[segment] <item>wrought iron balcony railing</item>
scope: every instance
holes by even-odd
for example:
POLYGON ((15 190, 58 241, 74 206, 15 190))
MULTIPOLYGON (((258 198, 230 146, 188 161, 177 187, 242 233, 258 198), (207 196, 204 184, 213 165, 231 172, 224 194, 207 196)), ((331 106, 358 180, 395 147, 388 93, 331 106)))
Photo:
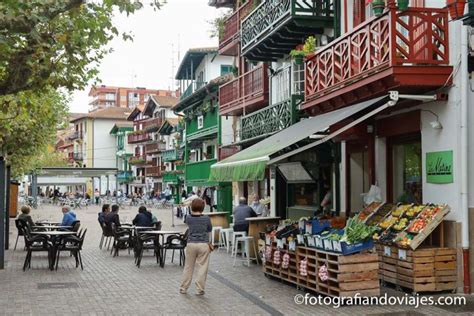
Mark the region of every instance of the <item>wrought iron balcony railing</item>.
POLYGON ((274 60, 282 57, 287 54, 307 36, 317 34, 322 34, 324 28, 330 28, 334 27, 334 15, 333 0, 314 0, 310 1, 302 0, 265 0, 256 8, 242 21, 241 30, 241 45, 242 55, 252 60, 274 60))
POLYGON ((83 138, 83 134, 82 131, 75 131, 71 133, 68 137, 69 140, 81 139, 83 138))
POLYGON ((250 71, 221 86, 219 90, 219 107, 221 115, 230 114, 238 115, 242 113, 244 106, 252 110, 256 110, 260 107, 268 104, 268 95, 269 87, 267 70, 269 66, 265 65, 261 65, 250 71))
MULTIPOLYGON (((351 32, 340 37, 325 47, 317 51, 315 55, 306 62, 305 71, 305 101, 302 108, 306 109, 325 102, 329 105, 330 100, 337 96, 362 89, 370 91, 377 90, 383 93, 393 86, 393 82, 398 82, 397 89, 401 89, 405 86, 432 88, 439 84, 446 84, 449 79, 450 69, 449 65, 448 14, 446 9, 419 8, 409 8, 403 11, 399 11, 395 8, 391 8, 379 17, 375 17, 358 26, 351 32)), ((351 98, 338 98, 338 105, 344 105, 343 99, 358 101, 356 92, 351 98)))
POLYGON ((168 150, 162 151, 162 157, 163 161, 168 162, 176 161, 177 160, 181 160, 183 157, 183 150, 174 149, 170 149, 168 150))
POLYGON ((252 113, 241 118, 241 130, 240 132, 242 141, 265 137, 290 126, 298 120, 298 106, 302 99, 302 96, 293 95, 291 98, 279 103, 267 107, 258 111, 252 113))

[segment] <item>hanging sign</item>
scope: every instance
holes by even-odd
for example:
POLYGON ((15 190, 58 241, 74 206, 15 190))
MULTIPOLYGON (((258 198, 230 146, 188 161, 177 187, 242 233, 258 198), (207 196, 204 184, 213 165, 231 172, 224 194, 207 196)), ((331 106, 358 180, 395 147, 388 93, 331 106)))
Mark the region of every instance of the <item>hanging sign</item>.
POLYGON ((440 152, 430 152, 426 154, 426 164, 427 182, 430 183, 441 184, 452 183, 454 182, 453 175, 453 151, 442 151, 440 152))

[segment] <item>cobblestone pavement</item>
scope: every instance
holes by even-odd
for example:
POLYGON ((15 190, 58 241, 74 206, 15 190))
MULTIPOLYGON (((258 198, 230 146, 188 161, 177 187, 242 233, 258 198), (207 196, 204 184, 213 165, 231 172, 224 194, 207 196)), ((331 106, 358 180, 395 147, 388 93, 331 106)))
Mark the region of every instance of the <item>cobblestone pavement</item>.
MULTIPOLYGON (((110 315, 154 315, 167 314, 240 315, 244 314, 257 315, 301 315, 305 314, 332 315, 446 315, 455 313, 434 307, 425 307, 416 309, 404 306, 347 306, 336 309, 326 306, 313 306, 295 305, 294 296, 303 292, 293 287, 265 277, 259 266, 254 265, 249 268, 239 264, 232 268, 233 259, 223 251, 213 253, 205 296, 195 296, 193 286, 187 295, 180 295, 178 291, 182 269, 177 263, 177 256, 174 265, 170 261, 169 254, 165 268, 160 268, 150 253, 145 255, 140 270, 134 264, 133 255, 121 250, 120 256, 113 258, 107 251, 98 249, 101 231, 97 221, 98 206, 91 207, 75 211, 83 226, 88 229, 83 252, 84 270, 76 269, 73 258, 66 255, 61 257, 60 265, 57 271, 48 271, 45 255, 34 255, 31 269, 23 273, 22 266, 25 255, 21 238, 16 251, 11 250, 7 251, 6 269, 0 272, 0 314, 9 315, 110 315)), ((59 207, 47 205, 32 211, 33 218, 60 220, 62 215, 59 207)), ((171 229, 171 210, 151 210, 163 223, 163 229, 171 229)), ((131 221, 136 212, 136 208, 127 208, 120 211, 122 221, 131 221)), ((10 248, 13 249, 17 232, 11 220, 10 248)), ((176 220, 176 229, 184 231, 185 227, 181 220, 176 220)), ((403 295, 399 292, 388 290, 390 295, 403 295)))

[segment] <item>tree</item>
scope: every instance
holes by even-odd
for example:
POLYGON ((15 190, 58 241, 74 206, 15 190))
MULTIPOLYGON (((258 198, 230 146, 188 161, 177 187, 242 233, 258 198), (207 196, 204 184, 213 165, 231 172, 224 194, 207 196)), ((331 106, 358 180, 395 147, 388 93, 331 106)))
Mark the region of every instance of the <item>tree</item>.
MULTIPOLYGON (((97 66, 108 51, 106 44, 114 37, 120 34, 112 22, 113 14, 117 12, 132 14, 143 7, 143 1, 131 0, 102 0, 98 1, 74 0, 7 0, 0 2, 0 95, 14 94, 27 90, 40 90, 46 87, 59 88, 65 88, 69 90, 83 89, 89 80, 97 76, 97 66)), ((163 0, 151 0, 151 5, 158 10, 162 5, 163 0)), ((128 34, 122 33, 123 39, 132 39, 128 34)), ((2 110, 9 104, 2 104, 2 110)))
MULTIPOLYGON (((0 2, 0 155, 6 155, 16 175, 29 171, 38 161, 38 156, 46 152, 46 148, 53 140, 55 130, 65 117, 67 98, 65 94, 57 91, 82 89, 98 74, 97 67, 108 52, 107 45, 115 36, 121 35, 125 39, 132 39, 128 33, 120 34, 112 22, 113 13, 132 14, 144 6, 144 1, 134 0, 5 0, 0 2)), ((160 9, 164 0, 145 0, 156 9, 160 9)))
POLYGON ((0 140, 1 148, 11 165, 13 173, 17 176, 30 171, 38 165, 47 151, 48 146, 53 143, 56 133, 56 129, 63 124, 67 113, 67 104, 69 100, 66 95, 50 88, 40 92, 34 92, 28 91, 17 93, 14 97, 0 97, 0 102, 8 102, 12 105, 6 113, 0 113, 0 140), (10 99, 5 101, 6 98, 10 99))

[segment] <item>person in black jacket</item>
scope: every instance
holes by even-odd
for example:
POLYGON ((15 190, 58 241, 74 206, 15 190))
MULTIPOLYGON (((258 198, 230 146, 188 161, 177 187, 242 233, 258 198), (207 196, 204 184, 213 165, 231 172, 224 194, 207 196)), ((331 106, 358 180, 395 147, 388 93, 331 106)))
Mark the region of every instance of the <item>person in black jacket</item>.
POLYGON ((234 231, 243 231, 248 232, 249 224, 249 222, 244 219, 252 217, 257 217, 257 215, 253 209, 249 206, 247 205, 247 201, 245 197, 241 197, 239 200, 239 205, 233 209, 234 217, 234 231))
POLYGON ((138 210, 138 213, 132 222, 135 226, 146 227, 151 227, 152 225, 152 216, 151 212, 147 211, 146 207, 144 206, 140 206, 138 210))
POLYGON ((115 204, 113 205, 112 206, 112 211, 105 216, 104 220, 106 225, 111 228, 111 224, 114 223, 116 228, 121 226, 119 216, 118 214, 119 210, 119 206, 115 204))

